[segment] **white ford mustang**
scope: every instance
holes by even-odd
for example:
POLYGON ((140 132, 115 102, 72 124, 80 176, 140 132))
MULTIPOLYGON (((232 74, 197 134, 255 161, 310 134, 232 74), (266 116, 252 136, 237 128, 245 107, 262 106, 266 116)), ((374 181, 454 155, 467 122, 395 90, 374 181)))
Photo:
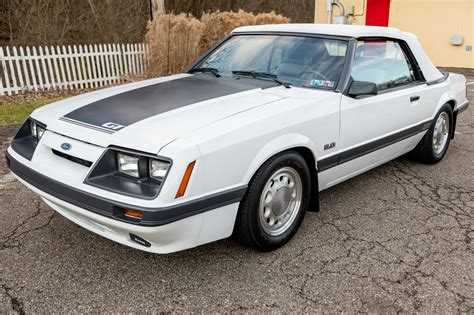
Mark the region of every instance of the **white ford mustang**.
POLYGON ((237 29, 198 60, 186 73, 128 84, 101 90, 57 102, 36 110, 19 130, 6 154, 8 165, 15 176, 60 214, 89 230, 128 246, 155 253, 169 253, 225 238, 234 233, 243 244, 265 251, 274 249, 286 243, 296 233, 307 211, 318 211, 318 193, 325 189, 406 153, 422 163, 437 163, 443 158, 453 137, 458 114, 468 106, 465 78, 461 75, 439 71, 428 58, 414 35, 389 28, 302 24, 241 27, 237 29))

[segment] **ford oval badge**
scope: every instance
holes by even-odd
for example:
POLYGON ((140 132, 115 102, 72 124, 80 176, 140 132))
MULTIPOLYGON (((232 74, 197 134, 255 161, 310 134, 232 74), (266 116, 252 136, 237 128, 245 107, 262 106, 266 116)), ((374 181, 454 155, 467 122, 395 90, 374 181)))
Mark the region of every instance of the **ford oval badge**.
POLYGON ((72 145, 71 147, 71 144, 67 143, 63 143, 62 145, 61 143, 61 147, 63 150, 67 150, 66 151, 71 149, 72 145))

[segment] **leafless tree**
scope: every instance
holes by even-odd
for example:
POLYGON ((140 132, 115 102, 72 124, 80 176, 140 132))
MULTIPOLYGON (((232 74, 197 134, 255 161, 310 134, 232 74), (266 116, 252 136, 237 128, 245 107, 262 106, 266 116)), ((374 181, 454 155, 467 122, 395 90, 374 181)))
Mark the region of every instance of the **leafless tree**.
POLYGON ((26 0, 0 0, 0 44, 25 45, 86 43, 109 42, 142 42, 146 30, 146 26, 149 19, 149 0, 36 0, 32 1, 26 0))
POLYGON ((290 18, 292 22, 313 22, 314 0, 147 0, 0 0, 0 45, 50 45, 79 43, 83 44, 105 42, 143 42, 150 16, 150 5, 153 13, 157 10, 178 13, 190 13, 199 18, 204 12, 223 11, 237 11, 241 9, 254 13, 258 13, 274 11, 290 18))
POLYGON ((199 17, 204 12, 212 12, 217 10, 224 11, 237 11, 241 9, 249 12, 258 13, 274 11, 291 19, 292 22, 297 23, 312 23, 314 20, 314 0, 166 0, 166 7, 169 12, 182 13, 180 12, 191 13, 195 16, 199 17))

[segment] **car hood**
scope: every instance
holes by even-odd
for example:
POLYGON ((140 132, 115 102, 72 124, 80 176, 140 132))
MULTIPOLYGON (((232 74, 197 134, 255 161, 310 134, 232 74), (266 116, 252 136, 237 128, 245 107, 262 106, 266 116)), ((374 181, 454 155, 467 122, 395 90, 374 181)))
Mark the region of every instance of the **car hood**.
POLYGON ((272 81, 241 78, 224 77, 217 78, 210 74, 182 74, 173 76, 138 82, 88 93, 42 107, 31 114, 33 118, 47 125, 48 130, 82 141, 105 147, 113 145, 153 153, 157 153, 162 147, 183 135, 222 119, 256 107, 285 98, 284 94, 271 92, 272 88, 281 89, 272 81))

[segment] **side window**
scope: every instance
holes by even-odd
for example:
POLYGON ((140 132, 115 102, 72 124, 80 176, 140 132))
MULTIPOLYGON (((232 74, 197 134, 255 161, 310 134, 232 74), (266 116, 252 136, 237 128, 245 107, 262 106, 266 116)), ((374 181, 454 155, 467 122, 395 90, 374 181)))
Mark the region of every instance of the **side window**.
POLYGON ((389 40, 372 40, 368 41, 359 41, 357 45, 353 68, 351 74, 354 80, 363 81, 367 81, 376 83, 379 91, 409 84, 416 81, 414 71, 407 56, 398 42, 389 40))

